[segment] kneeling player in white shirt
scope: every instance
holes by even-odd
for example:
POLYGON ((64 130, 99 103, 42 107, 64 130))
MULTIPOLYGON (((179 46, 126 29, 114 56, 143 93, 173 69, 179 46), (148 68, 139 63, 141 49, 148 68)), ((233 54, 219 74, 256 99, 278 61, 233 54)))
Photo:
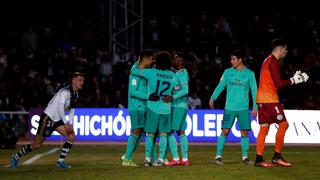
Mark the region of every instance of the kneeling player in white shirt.
POLYGON ((84 82, 84 73, 74 72, 72 76, 71 84, 70 85, 60 89, 50 101, 47 106, 42 115, 40 119, 36 137, 31 144, 26 145, 18 152, 13 155, 11 161, 11 168, 16 169, 20 158, 28 153, 41 147, 46 138, 51 136, 52 132, 56 131, 63 136, 65 136, 67 140, 64 144, 59 158, 56 164, 58 168, 71 168, 71 166, 65 163, 64 160, 72 146, 75 139, 75 134, 72 125, 66 123, 67 121, 65 117, 66 112, 69 111, 69 119, 72 120, 74 112, 73 111, 74 106, 78 98, 78 90, 82 89, 84 82))

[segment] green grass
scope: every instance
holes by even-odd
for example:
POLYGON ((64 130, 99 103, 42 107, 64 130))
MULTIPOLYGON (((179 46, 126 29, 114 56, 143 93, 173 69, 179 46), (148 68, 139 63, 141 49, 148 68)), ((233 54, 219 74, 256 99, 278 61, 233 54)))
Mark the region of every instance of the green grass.
MULTIPOLYGON (((120 158, 125 150, 125 145, 91 146, 75 145, 72 149, 66 161, 72 165, 72 169, 62 170, 55 167, 55 163, 59 155, 60 151, 42 158, 29 165, 20 165, 18 171, 3 167, 9 163, 11 154, 20 148, 8 150, 0 150, 0 179, 62 179, 149 179, 187 179, 198 179, 261 179, 271 180, 276 179, 318 179, 320 176, 320 147, 285 147, 282 154, 289 162, 293 163, 294 167, 288 168, 281 167, 265 168, 257 168, 253 166, 246 166, 240 165, 241 154, 240 146, 226 146, 224 152, 223 158, 225 162, 225 166, 218 166, 213 164, 215 146, 189 146, 189 153, 191 164, 189 167, 143 167, 144 153, 144 146, 140 146, 134 155, 134 161, 141 165, 138 167, 122 167, 120 163, 120 158)), ((37 151, 23 157, 20 163, 23 162, 37 154, 46 152, 51 149, 59 146, 53 146, 45 145, 37 151)), ((270 160, 273 154, 273 147, 266 147, 264 158, 270 160)), ((255 152, 255 147, 251 145, 250 153, 251 159, 254 160, 255 152)))

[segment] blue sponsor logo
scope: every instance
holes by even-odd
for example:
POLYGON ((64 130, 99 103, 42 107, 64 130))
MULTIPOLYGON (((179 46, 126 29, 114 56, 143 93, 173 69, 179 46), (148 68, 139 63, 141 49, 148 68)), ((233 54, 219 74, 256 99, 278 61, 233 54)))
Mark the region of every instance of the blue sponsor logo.
MULTIPOLYGON (((130 134, 131 128, 130 117, 127 109, 99 108, 77 108, 75 111, 74 118, 72 122, 76 136, 76 141, 121 141, 125 142, 130 134)), ((221 133, 221 128, 224 110, 189 110, 186 120, 187 124, 186 134, 190 142, 217 142, 218 137, 221 133)), ((34 109, 30 111, 30 121, 29 136, 35 136, 37 131, 38 125, 42 111, 38 109, 34 109)), ((233 126, 227 139, 228 142, 240 142, 241 134, 236 121, 234 126, 233 126)), ((55 131, 47 140, 60 140, 61 136, 55 131)), ((251 130, 249 136, 250 142, 254 142, 257 140, 251 130)), ((252 126, 258 126, 256 119, 251 119, 252 126)), ((69 119, 68 114, 65 119, 69 119)))

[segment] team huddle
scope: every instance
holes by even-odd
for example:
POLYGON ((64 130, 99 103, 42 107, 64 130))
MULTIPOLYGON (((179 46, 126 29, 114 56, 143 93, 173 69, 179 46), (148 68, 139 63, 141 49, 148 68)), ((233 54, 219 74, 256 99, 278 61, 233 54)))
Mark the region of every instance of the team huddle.
POLYGON ((154 57, 152 52, 147 50, 141 52, 139 60, 132 68, 129 80, 129 101, 128 106, 132 127, 132 133, 129 138, 125 155, 122 164, 124 166, 137 166, 132 160, 132 154, 146 132, 145 149, 145 166, 160 166, 189 165, 188 156, 188 141, 185 134, 186 124, 186 118, 188 106, 187 102, 188 94, 188 74, 184 66, 184 53, 174 52, 173 57, 167 52, 164 51, 160 52, 154 57), (178 134, 181 142, 182 161, 179 160, 177 142, 174 134, 175 130, 178 134), (156 156, 156 150, 155 139, 159 135, 159 148, 158 159, 156 156), (172 154, 173 159, 169 162, 166 157, 169 150, 172 154), (155 67, 152 67, 153 62, 155 62, 155 67), (175 68, 173 73, 171 66, 175 68))
MULTIPOLYGON (((128 139, 125 153, 121 158, 123 166, 138 166, 132 159, 133 154, 140 142, 145 138, 145 166, 165 166, 190 165, 188 157, 188 140, 185 133, 188 104, 187 99, 189 94, 188 73, 185 67, 186 54, 179 52, 173 52, 161 51, 155 54, 147 49, 140 52, 138 61, 132 66, 129 78, 128 109, 131 120, 131 134, 128 139), (181 160, 179 156, 175 131, 178 135, 181 148, 181 160), (156 140, 159 136, 159 149, 157 152, 156 140), (170 151, 172 155, 172 160, 168 160, 167 155, 170 151)), ((307 82, 309 78, 305 72, 296 71, 293 77, 287 80, 282 80, 280 76, 280 68, 279 61, 287 55, 287 43, 281 39, 274 39, 271 44, 272 52, 264 61, 261 68, 259 85, 258 89, 254 73, 244 65, 244 54, 237 49, 230 54, 231 67, 225 70, 209 101, 210 108, 214 110, 214 102, 225 88, 227 91, 225 109, 222 122, 222 131, 217 143, 216 157, 213 162, 218 165, 223 165, 222 153, 228 135, 237 117, 240 130, 242 155, 241 164, 248 165, 253 164, 257 167, 270 167, 277 165, 291 167, 291 163, 285 161, 281 153, 288 124, 284 112, 284 108, 278 98, 278 89, 282 87, 307 82), (275 139, 274 155, 271 162, 265 161, 263 157, 266 136, 269 130, 269 126, 275 122, 279 126, 275 139), (248 136, 251 129, 251 116, 258 116, 260 128, 256 144, 256 157, 255 162, 251 161, 248 154, 250 144, 248 136), (249 107, 250 93, 253 101, 251 115, 249 107)), ((67 124, 65 118, 65 113, 69 111, 70 120, 73 116, 73 108, 78 96, 78 90, 82 89, 85 77, 82 73, 77 72, 72 74, 72 80, 70 86, 63 88, 52 98, 40 119, 37 135, 31 144, 26 145, 18 152, 12 155, 11 162, 11 168, 17 169, 20 158, 26 154, 39 148, 47 137, 55 130, 68 139, 63 146, 56 166, 60 168, 72 168, 64 160, 72 146, 75 134, 71 125, 67 124)))

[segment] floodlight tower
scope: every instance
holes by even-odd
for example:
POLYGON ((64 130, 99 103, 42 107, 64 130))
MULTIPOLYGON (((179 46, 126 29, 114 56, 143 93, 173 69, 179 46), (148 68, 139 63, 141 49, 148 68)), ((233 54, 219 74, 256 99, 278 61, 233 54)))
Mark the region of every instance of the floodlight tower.
POLYGON ((140 51, 143 47, 143 0, 107 0, 108 4, 108 19, 109 17, 108 23, 109 27, 107 31, 109 36, 108 47, 110 51, 113 55, 118 47, 123 48, 127 50, 130 48, 134 48, 140 51))

